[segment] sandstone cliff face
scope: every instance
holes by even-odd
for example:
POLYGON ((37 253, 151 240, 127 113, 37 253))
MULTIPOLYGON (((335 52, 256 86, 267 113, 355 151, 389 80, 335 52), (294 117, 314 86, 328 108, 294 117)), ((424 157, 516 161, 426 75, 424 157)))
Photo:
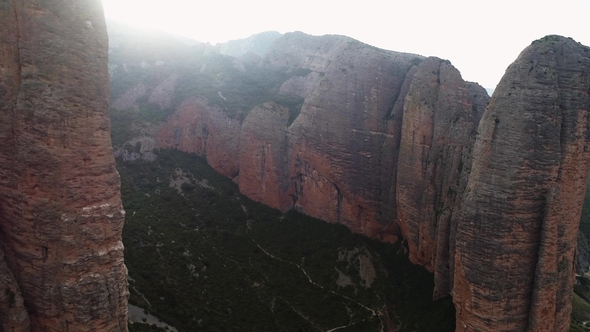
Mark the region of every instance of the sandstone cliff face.
POLYGON ((205 156, 208 162, 215 170, 224 175, 233 178, 239 174, 239 143, 241 124, 237 119, 231 119, 224 114, 222 110, 209 104, 201 98, 188 98, 180 107, 157 131, 156 136, 160 146, 166 148, 175 148, 179 150, 205 156))
POLYGON ((356 232, 387 241, 395 241, 400 234, 395 221, 395 182, 397 150, 400 132, 402 108, 396 107, 396 103, 404 98, 401 92, 415 62, 420 61, 421 57, 370 48, 350 39, 337 36, 327 36, 309 43, 305 37, 296 35, 280 40, 301 51, 290 51, 291 58, 272 52, 269 58, 271 65, 280 65, 286 57, 292 65, 301 66, 323 75, 306 98, 300 113, 289 128, 290 170, 292 204, 282 209, 293 207, 302 212, 327 221, 343 224, 356 232))
POLYGON ((0 96, 0 237, 2 285, 0 328, 7 331, 126 331, 127 299, 127 285, 121 238, 124 211, 121 206, 118 175, 114 166, 109 133, 110 124, 107 109, 108 96, 107 39, 101 2, 97 0, 71 2, 9 1, 0 6, 0 96))
POLYGON ((567 331, 569 327, 574 270, 573 261, 579 220, 589 169, 590 48, 565 38, 549 36, 530 45, 509 68, 498 86, 478 128, 479 134, 474 147, 472 168, 457 228, 454 289, 454 299, 457 310, 457 331, 567 331))
POLYGON ((459 208, 471 164, 471 149, 475 136, 475 132, 486 103, 475 100, 477 95, 487 102, 487 95, 483 88, 464 82, 458 71, 447 62, 433 57, 423 61, 418 68, 405 100, 402 130, 397 169, 397 200, 398 210, 397 219, 404 238, 408 242, 410 260, 423 266, 435 274, 436 287, 434 297, 438 298, 449 294, 452 283, 452 269, 454 253, 454 235, 457 225, 452 221, 459 208))
POLYGON ((266 103, 250 111, 243 123, 240 134, 240 145, 249 149, 241 148, 239 154, 240 173, 238 183, 242 193, 254 200, 262 202, 274 208, 283 208, 292 204, 292 199, 285 194, 289 188, 289 179, 290 173, 288 155, 287 123, 289 118, 289 110, 274 103, 266 103))
MULTIPOLYGON (((438 273, 441 286, 438 297, 449 293, 452 250, 448 232, 436 229, 451 229, 451 218, 466 182, 462 167, 469 164, 473 133, 489 97, 482 88, 476 84, 464 82, 455 68, 446 61, 373 48, 343 36, 312 37, 301 33, 290 33, 277 40, 259 65, 279 71, 308 70, 305 76, 293 76, 279 87, 281 95, 302 97, 304 101, 298 116, 294 117, 277 105, 260 107, 250 111, 242 123, 201 97, 187 98, 157 131, 158 145, 203 155, 217 171, 234 179, 239 185, 240 191, 251 198, 284 211, 293 209, 330 222, 344 224, 352 230, 380 240, 394 242, 402 235, 396 221, 400 210, 404 235, 408 242, 412 259, 438 273), (424 143, 411 139, 412 134, 434 143, 431 155, 411 154, 424 143), (423 214, 412 214, 411 210, 419 212, 424 204, 430 204, 423 214), (429 193, 423 197, 423 186, 430 186, 429 193), (418 115, 422 110, 428 113, 429 120, 418 115), (435 185, 428 184, 434 177, 441 178, 435 185), (397 183, 400 179, 407 182, 398 190, 397 183), (423 169, 420 179, 416 178, 417 169, 423 169), (417 227, 425 227, 420 237, 417 227), (397 196, 403 197, 401 204, 397 204, 397 196)), ((130 109, 151 92, 139 83, 113 102, 113 107, 130 109)))
MULTIPOLYGON (((395 190, 397 151, 400 137, 404 98, 421 57, 372 48, 344 36, 313 37, 300 33, 285 35, 275 43, 261 65, 271 68, 310 71, 304 76, 295 76, 285 82, 279 89, 282 94, 305 98, 297 117, 290 124, 288 111, 267 105, 249 112, 242 124, 202 99, 188 99, 160 128, 157 135, 160 146, 175 148, 204 155, 212 166, 223 174, 236 179, 242 192, 254 199, 285 211, 293 208, 312 216, 331 222, 344 224, 356 232, 385 241, 395 241, 400 234, 396 222, 395 190)), ((134 88, 117 100, 116 105, 138 88, 134 88)))

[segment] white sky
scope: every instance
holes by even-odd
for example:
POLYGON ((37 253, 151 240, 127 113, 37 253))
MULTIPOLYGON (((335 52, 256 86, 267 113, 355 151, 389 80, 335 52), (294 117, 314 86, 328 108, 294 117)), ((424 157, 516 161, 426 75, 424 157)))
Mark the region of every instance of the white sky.
POLYGON ((590 0, 510 0, 483 1, 475 0, 417 0, 391 1, 365 0, 360 1, 308 0, 282 1, 274 0, 102 0, 107 17, 132 25, 145 26, 193 38, 199 41, 213 44, 246 37, 259 32, 274 30, 284 33, 292 31, 302 31, 312 35, 335 34, 345 35, 371 45, 390 50, 415 53, 427 56, 431 55, 450 60, 461 72, 464 79, 477 82, 487 88, 495 88, 506 68, 530 42, 549 34, 560 34, 590 46, 590 0))

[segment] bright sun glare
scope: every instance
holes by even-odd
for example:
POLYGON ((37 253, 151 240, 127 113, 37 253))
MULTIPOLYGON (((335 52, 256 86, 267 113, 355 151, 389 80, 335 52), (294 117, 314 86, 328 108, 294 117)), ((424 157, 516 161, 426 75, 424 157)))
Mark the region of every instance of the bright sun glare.
POLYGON ((313 35, 332 34, 345 35, 384 49, 436 56, 450 60, 461 72, 465 79, 478 82, 487 88, 494 88, 507 67, 530 42, 549 34, 558 34, 570 37, 586 45, 590 45, 590 30, 587 26, 587 18, 590 13, 590 0, 565 0, 558 3, 551 1, 508 1, 478 2, 461 0, 388 2, 385 6, 381 0, 367 0, 356 3, 333 1, 302 0, 294 2, 283 2, 263 0, 243 1, 201 1, 169 0, 165 2, 152 0, 102 0, 108 18, 133 25, 152 28, 214 44, 234 39, 244 38, 259 32, 274 30, 284 33, 299 30, 313 35))

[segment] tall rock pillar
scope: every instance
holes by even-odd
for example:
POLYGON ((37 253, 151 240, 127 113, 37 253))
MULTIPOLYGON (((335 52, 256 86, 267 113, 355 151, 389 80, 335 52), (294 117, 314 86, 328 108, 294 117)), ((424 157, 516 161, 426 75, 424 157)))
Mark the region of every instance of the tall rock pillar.
POLYGON ((570 39, 554 36, 548 36, 530 45, 509 68, 496 90, 478 128, 479 133, 474 148, 472 168, 457 228, 454 288, 454 299, 457 310, 457 331, 568 331, 571 311, 571 295, 574 279, 574 256, 579 221, 590 165, 590 49, 570 39))
POLYGON ((0 304, 0 331, 126 331, 127 303, 128 295, 121 234, 124 218, 120 196, 120 183, 112 154, 108 108, 107 36, 101 0, 6 0, 0 2, 0 270, 2 274, 0 304))
POLYGON ((415 74, 405 101, 397 170, 397 199, 398 223, 409 249, 409 257, 412 262, 423 266, 435 274, 435 287, 433 296, 436 300, 449 294, 452 286, 454 247, 454 237, 456 226, 453 222, 458 211, 468 176, 471 163, 471 151, 474 141, 474 134, 489 98, 483 88, 474 83, 465 82, 458 71, 447 61, 431 57, 421 62, 415 74))

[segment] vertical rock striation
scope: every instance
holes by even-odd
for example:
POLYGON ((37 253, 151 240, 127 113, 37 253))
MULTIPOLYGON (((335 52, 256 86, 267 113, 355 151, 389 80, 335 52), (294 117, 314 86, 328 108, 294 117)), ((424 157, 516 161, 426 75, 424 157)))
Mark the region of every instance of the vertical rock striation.
POLYGON ((434 58, 427 58, 419 65, 404 104, 403 122, 397 169, 397 188, 398 221, 404 238, 408 245, 410 258, 414 263, 422 265, 435 274, 436 287, 433 297, 438 298, 450 293, 452 282, 452 269, 454 253, 454 234, 457 226, 452 220, 458 211, 466 183, 471 161, 471 150, 475 136, 475 130, 483 113, 488 97, 483 88, 477 85, 463 81, 459 72, 449 62, 434 58))
POLYGON ((415 65, 422 57, 376 49, 342 36, 326 36, 319 38, 296 34, 284 36, 269 54, 270 65, 284 65, 286 60, 291 66, 307 68, 320 74, 321 80, 310 74, 309 83, 315 83, 306 97, 300 113, 288 129, 290 152, 290 190, 287 194, 292 198, 291 204, 282 208, 292 208, 323 220, 345 225, 355 232, 386 241, 395 241, 399 236, 396 220, 395 186, 397 154, 400 132, 402 107, 407 80, 411 80, 415 65))
POLYGON ((99 0, 77 1, 63 1, 7 0, 0 5, 0 170, 0 238, 2 285, 0 329, 10 331, 127 331, 127 285, 121 237, 124 215, 120 198, 120 186, 110 144, 110 123, 107 111, 108 95, 107 38, 102 6, 99 0), (3 310, 10 308, 7 316, 3 310))
POLYGON ((290 199, 284 193, 288 191, 289 181, 289 173, 287 129, 287 124, 289 117, 289 110, 274 103, 265 103, 249 112, 242 125, 240 136, 240 142, 242 146, 248 146, 248 149, 240 149, 239 155, 240 173, 238 183, 242 193, 254 200, 262 202, 274 208, 282 208, 290 203, 290 199))
POLYGON ((579 220, 588 176, 590 156, 590 120, 590 49, 570 39, 554 36, 548 36, 530 45, 509 68, 498 86, 478 128, 479 133, 474 147, 472 168, 457 228, 454 289, 454 299, 457 310, 457 331, 567 331, 569 327, 574 270, 574 255, 579 220))
POLYGON ((311 71, 305 76, 293 76, 280 87, 281 94, 305 98, 298 115, 293 120, 287 110, 267 104, 250 111, 242 124, 236 119, 229 118, 219 109, 200 98, 188 98, 157 132, 159 146, 175 148, 204 155, 215 170, 238 181, 240 191, 254 199, 282 210, 294 209, 329 222, 344 224, 356 232, 385 241, 395 241, 400 234, 396 222, 395 188, 397 156, 403 111, 403 102, 418 63, 422 60, 420 56, 377 49, 343 36, 314 37, 300 33, 290 33, 280 38, 271 48, 261 65, 283 71, 296 70, 311 71))
MULTIPOLYGON (((448 61, 377 49, 343 36, 312 37, 301 33, 291 33, 277 39, 260 65, 281 70, 310 70, 306 76, 294 76, 283 83, 279 90, 281 94, 304 98, 300 112, 294 118, 276 105, 259 107, 251 111, 242 124, 200 98, 188 98, 159 130, 157 135, 160 146, 174 148, 203 155, 217 171, 236 180, 241 192, 253 199, 283 210, 293 209, 324 220, 345 225, 355 232, 377 239, 394 242, 402 235, 397 224, 402 226, 414 262, 426 265, 432 271, 437 271, 438 297, 450 293, 452 263, 452 240, 447 230, 451 229, 451 219, 466 183, 463 166, 471 164, 470 153, 475 129, 488 99, 484 89, 476 84, 463 81, 459 73, 448 61), (418 153, 425 145, 412 139, 412 135, 433 143, 432 152, 418 153), (425 227, 419 242, 418 227, 425 227), (427 187, 431 190, 424 196, 422 190, 427 187)), ((119 104, 135 91, 143 91, 138 84, 113 104, 119 104)))
POLYGON ((228 177, 233 178, 239 174, 239 142, 241 125, 237 119, 230 119, 219 108, 209 105, 201 98, 194 97, 185 100, 177 111, 157 131, 156 136, 160 146, 166 148, 172 148, 191 153, 195 153, 206 157, 208 163, 218 172, 228 177))

